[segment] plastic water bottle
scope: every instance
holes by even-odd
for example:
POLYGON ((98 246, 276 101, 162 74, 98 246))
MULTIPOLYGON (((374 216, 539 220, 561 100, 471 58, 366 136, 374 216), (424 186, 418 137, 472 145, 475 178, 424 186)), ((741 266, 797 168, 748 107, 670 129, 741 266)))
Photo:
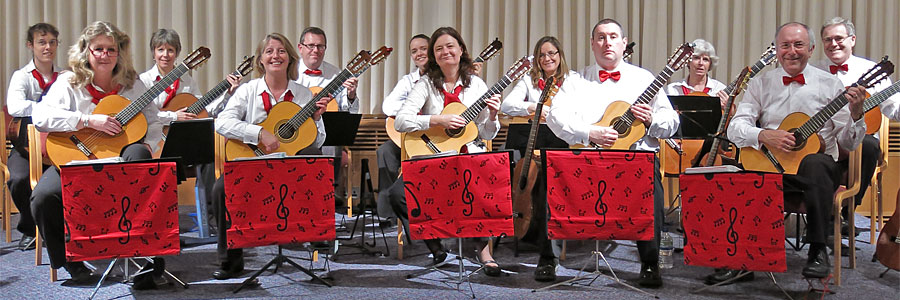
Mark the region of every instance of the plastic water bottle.
POLYGON ((659 269, 669 269, 673 268, 674 260, 673 256, 674 248, 674 243, 673 239, 669 233, 667 228, 663 228, 660 242, 659 251, 659 269))

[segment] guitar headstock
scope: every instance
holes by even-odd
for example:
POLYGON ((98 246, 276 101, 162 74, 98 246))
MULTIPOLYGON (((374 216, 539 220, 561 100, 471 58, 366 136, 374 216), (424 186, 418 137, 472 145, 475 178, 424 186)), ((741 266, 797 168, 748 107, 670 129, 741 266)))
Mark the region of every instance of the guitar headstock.
POLYGON ((479 55, 476 60, 480 59, 481 62, 487 61, 498 53, 503 47, 502 43, 499 38, 495 38, 495 40, 488 45, 479 55))
POLYGON ((377 50, 373 53, 371 55, 369 62, 370 65, 375 65, 382 62, 385 59, 390 55, 393 49, 385 46, 382 46, 377 50))
POLYGON ((244 56, 244 57, 243 61, 239 65, 236 70, 241 76, 247 76, 253 69, 253 61, 255 57, 256 56, 253 55, 249 56, 244 56))
POLYGON ((685 43, 675 50, 673 54, 668 60, 667 65, 674 70, 678 70, 684 66, 692 57, 694 44, 692 43, 685 43))
POLYGON ((735 82, 735 85, 729 96, 735 97, 743 91, 746 87, 750 80, 752 76, 752 71, 750 67, 745 67, 741 72, 735 82))
POLYGON ((347 64, 346 68, 350 71, 351 74, 355 74, 360 72, 364 69, 371 59, 371 56, 367 50, 362 50, 347 64))
POLYGON ((623 53, 623 60, 629 60, 630 62, 630 59, 634 52, 634 47, 636 46, 636 42, 630 42, 626 47, 626 48, 623 53))
POLYGON ((532 56, 525 56, 521 58, 515 63, 511 66, 505 74, 505 76, 509 78, 509 82, 513 82, 525 75, 532 66, 532 56))
POLYGON ((541 95, 539 99, 539 104, 543 104, 549 99, 555 96, 559 89, 559 87, 556 83, 556 79, 553 75, 545 80, 545 85, 542 90, 541 95))
POLYGON ((184 59, 183 64, 190 69, 194 69, 198 67, 207 61, 211 55, 210 53, 210 49, 202 46, 192 52, 184 59))
POLYGON ((772 43, 760 57, 760 61, 765 65, 769 65, 773 63, 776 59, 776 51, 774 43, 772 43))
POLYGON ((865 88, 870 88, 879 82, 887 78, 894 73, 894 67, 893 63, 888 60, 888 56, 884 56, 880 62, 874 66, 858 79, 855 85, 864 87, 865 88))

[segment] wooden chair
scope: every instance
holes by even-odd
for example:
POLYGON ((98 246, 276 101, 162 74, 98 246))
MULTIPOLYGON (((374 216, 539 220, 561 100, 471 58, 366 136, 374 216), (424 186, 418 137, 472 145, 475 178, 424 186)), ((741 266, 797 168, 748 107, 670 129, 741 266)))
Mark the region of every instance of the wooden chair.
POLYGON ((0 169, 2 169, 2 176, 0 184, 3 184, 2 191, 2 209, 3 229, 5 232, 6 240, 7 244, 11 242, 11 233, 12 231, 10 218, 11 214, 12 201, 9 192, 8 187, 5 183, 9 177, 9 172, 8 168, 6 164, 0 161, 0 169))
POLYGON ((226 160, 225 155, 225 145, 226 141, 225 137, 217 133, 216 132, 214 143, 215 159, 214 164, 215 162, 215 177, 218 178, 222 175, 224 168, 224 164, 226 160))
POLYGON ((884 224, 884 218, 882 201, 883 199, 883 173, 887 170, 889 153, 888 149, 889 143, 890 119, 882 115, 881 127, 879 130, 879 143, 882 154, 876 167, 870 186, 869 196, 870 198, 869 204, 870 214, 870 243, 875 245, 877 237, 877 233, 884 224))
MULTIPOLYGON (((29 149, 28 150, 29 160, 30 182, 32 189, 35 188, 42 175, 43 169, 43 161, 41 137, 33 124, 29 124, 27 128, 28 142, 29 149)), ((39 266, 42 264, 42 238, 39 229, 36 225, 35 238, 35 264, 39 266)), ((57 270, 53 268, 50 268, 50 278, 51 282, 57 281, 57 270)))

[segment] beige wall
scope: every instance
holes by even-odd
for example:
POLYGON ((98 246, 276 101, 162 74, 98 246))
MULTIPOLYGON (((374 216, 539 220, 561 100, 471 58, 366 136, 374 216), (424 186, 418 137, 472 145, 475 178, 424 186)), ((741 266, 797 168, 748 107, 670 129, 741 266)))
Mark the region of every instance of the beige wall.
MULTIPOLYGON (((3 26, 0 30, 0 48, 0 86, 7 87, 12 72, 27 62, 32 56, 24 45, 26 27, 37 22, 50 22, 60 29, 61 46, 57 59, 58 65, 65 65, 66 52, 85 25, 94 20, 109 20, 133 37, 135 67, 141 72, 152 66, 148 41, 156 28, 173 28, 181 34, 183 49, 182 57, 200 45, 210 47, 213 55, 208 63, 192 73, 203 91, 212 87, 255 49, 256 42, 269 32, 282 32, 296 44, 301 30, 310 25, 322 27, 329 37, 326 60, 341 67, 361 49, 375 49, 383 44, 396 49, 383 65, 372 68, 361 80, 362 112, 380 113, 381 100, 401 76, 412 69, 407 48, 407 38, 417 33, 429 34, 438 26, 453 26, 460 30, 471 51, 477 53, 496 36, 504 42, 505 50, 487 64, 485 76, 489 84, 493 83, 513 61, 530 52, 534 42, 543 35, 556 35, 561 41, 571 67, 579 69, 594 62, 588 43, 591 26, 602 18, 611 17, 623 22, 630 40, 638 42, 633 62, 655 72, 659 71, 674 48, 685 41, 703 37, 713 43, 721 59, 712 76, 727 83, 745 66, 755 61, 771 41, 776 27, 786 21, 801 21, 817 30, 828 17, 839 16, 850 18, 857 26, 857 54, 875 59, 887 54, 900 63, 900 20, 900 0, 804 0, 786 1, 764 0, 654 0, 636 1, 620 0, 524 1, 510 0, 478 1, 474 0, 436 1, 395 0, 353 1, 316 0, 298 1, 190 0, 186 1, 40 0, 4 0, 0 5, 3 26)), ((823 59, 820 46, 813 59, 823 59)))

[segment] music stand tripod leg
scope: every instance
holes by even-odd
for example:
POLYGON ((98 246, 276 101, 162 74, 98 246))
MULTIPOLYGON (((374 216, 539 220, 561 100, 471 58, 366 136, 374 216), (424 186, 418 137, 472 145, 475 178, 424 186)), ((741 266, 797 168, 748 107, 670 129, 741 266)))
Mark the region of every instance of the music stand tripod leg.
POLYGON ((118 261, 118 258, 114 258, 109 264, 93 290, 89 298, 89 299, 93 299, 93 298, 96 294, 102 284, 108 276, 116 262, 118 261))
POLYGON ((692 291, 692 293, 699 293, 708 289, 729 284, 752 273, 753 272, 747 271, 742 271, 739 275, 724 281, 719 282, 711 285, 708 285, 699 289, 692 291))
MULTIPOLYGON (((599 240, 595 242, 595 249, 592 253, 592 260, 595 266, 595 271, 590 273, 595 275, 589 283, 582 285, 591 288, 591 284, 597 280, 600 276, 604 276, 614 280, 615 282, 632 290, 658 299, 659 296, 637 288, 619 279, 608 261, 600 250, 599 245, 599 240), (600 270, 600 262, 601 258, 605 264, 606 264, 612 275, 612 276, 604 274, 600 270)), ((565 284, 569 284, 575 286, 577 281, 587 279, 589 278, 580 276, 584 271, 588 263, 584 265, 576 277, 550 286, 535 290, 533 292, 544 290, 557 286, 565 284)))
POLYGON ((312 281, 318 281, 329 287, 334 286, 313 273, 308 269, 305 268, 283 255, 283 249, 280 244, 278 247, 278 254, 269 262, 243 282, 238 288, 233 291, 233 293, 237 293, 245 287, 250 285, 254 285, 258 284, 257 277, 267 270, 271 266, 276 264, 280 265, 286 262, 301 271, 312 277, 312 281))

